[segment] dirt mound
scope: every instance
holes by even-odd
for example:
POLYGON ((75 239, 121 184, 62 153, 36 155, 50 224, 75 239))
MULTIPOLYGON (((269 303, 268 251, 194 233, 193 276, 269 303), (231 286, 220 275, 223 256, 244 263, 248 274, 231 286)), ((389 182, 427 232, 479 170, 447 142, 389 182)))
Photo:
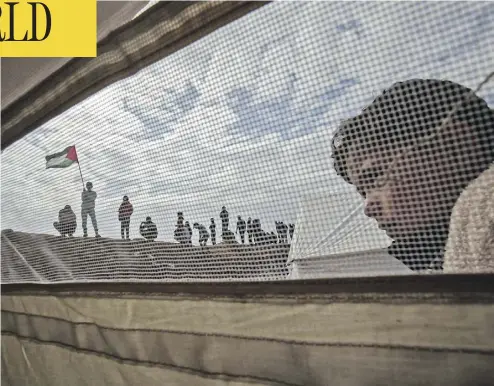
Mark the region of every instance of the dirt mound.
POLYGON ((58 282, 62 281, 113 280, 249 280, 283 279, 288 274, 286 263, 290 245, 282 244, 255 246, 236 244, 222 244, 204 247, 156 241, 150 242, 141 239, 128 241, 114 239, 100 238, 59 237, 41 234, 31 234, 7 230, 2 232, 1 254, 2 262, 1 266, 2 282, 33 282, 43 281, 58 282))

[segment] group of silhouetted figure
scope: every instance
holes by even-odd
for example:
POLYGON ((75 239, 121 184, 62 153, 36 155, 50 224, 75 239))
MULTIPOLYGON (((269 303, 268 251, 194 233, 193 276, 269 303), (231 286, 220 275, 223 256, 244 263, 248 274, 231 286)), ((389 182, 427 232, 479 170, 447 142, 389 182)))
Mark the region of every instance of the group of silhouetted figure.
MULTIPOLYGON (((224 243, 236 243, 236 234, 239 234, 241 243, 256 244, 260 245, 280 243, 288 243, 288 236, 293 239, 295 225, 291 224, 287 225, 282 222, 275 222, 278 235, 273 232, 267 232, 263 230, 259 219, 252 220, 249 216, 247 222, 238 215, 235 232, 234 234, 229 228, 229 213, 224 205, 219 215, 221 222, 221 238, 224 243)), ((189 222, 184 219, 183 212, 177 212, 177 222, 174 234, 174 239, 182 244, 192 244, 193 229, 197 229, 199 233, 199 244, 205 247, 210 239, 212 245, 216 245, 216 226, 215 219, 211 218, 209 226, 209 232, 204 224, 194 223, 192 228, 189 222)))
MULTIPOLYGON (((243 220, 241 216, 237 217, 235 234, 229 228, 229 213, 224 205, 219 215, 221 222, 221 238, 224 243, 236 243, 236 234, 239 234, 241 243, 261 245, 282 243, 287 245, 289 237, 292 241, 296 225, 275 221, 277 234, 262 230, 260 219, 253 219, 249 217, 247 221, 243 220)), ((216 245, 216 225, 213 217, 209 225, 209 232, 205 226, 196 222, 191 227, 189 222, 184 219, 183 212, 178 212, 176 226, 173 238, 181 244, 192 245, 193 228, 199 232, 199 244, 205 247, 210 239, 212 245, 216 245)), ((89 214, 95 233, 95 237, 99 238, 95 209, 96 192, 92 190, 93 184, 89 181, 81 194, 81 212, 83 232, 83 237, 88 237, 87 224, 87 217, 89 214)), ((77 221, 76 216, 70 205, 66 205, 63 209, 59 211, 58 221, 53 224, 56 230, 63 236, 72 237, 77 228, 77 221)), ((121 239, 130 241, 130 223, 133 212, 133 206, 129 200, 128 196, 124 196, 118 211, 118 217, 121 227, 121 239)), ((156 225, 149 216, 139 225, 139 233, 145 240, 154 241, 158 236, 158 230, 156 225)))

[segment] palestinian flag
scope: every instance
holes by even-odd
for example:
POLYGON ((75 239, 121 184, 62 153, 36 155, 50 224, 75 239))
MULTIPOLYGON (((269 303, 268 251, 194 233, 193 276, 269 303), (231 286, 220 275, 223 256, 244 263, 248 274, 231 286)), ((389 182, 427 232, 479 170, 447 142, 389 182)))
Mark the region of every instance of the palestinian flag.
POLYGON ((78 159, 76 150, 75 146, 70 146, 61 152, 46 156, 46 168, 65 168, 70 166, 74 163, 78 162, 78 159))

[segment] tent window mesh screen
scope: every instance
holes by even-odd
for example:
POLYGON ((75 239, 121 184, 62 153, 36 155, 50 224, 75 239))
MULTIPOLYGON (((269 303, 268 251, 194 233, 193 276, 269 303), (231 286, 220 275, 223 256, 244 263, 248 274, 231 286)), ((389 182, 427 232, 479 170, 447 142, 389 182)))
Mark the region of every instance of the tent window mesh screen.
MULTIPOLYGON (((436 3, 310 2, 266 4, 91 95, 41 125, 7 147, 2 154, 2 200, 1 227, 2 283, 145 280, 234 281, 278 280, 323 277, 403 275, 494 271, 494 42, 494 3, 436 3)), ((130 57, 163 30, 150 28, 150 33, 125 41, 119 49, 130 57)), ((138 17, 152 19, 152 7, 138 17)))

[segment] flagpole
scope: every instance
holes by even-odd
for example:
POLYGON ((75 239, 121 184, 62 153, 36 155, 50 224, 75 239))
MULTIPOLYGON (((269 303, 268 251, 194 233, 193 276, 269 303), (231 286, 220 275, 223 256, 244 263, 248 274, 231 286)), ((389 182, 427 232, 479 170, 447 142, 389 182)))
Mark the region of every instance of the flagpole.
POLYGON ((77 162, 80 173, 81 181, 83 186, 83 190, 85 189, 83 177, 80 165, 79 158, 77 154, 76 146, 74 144, 74 149, 76 153, 77 162))
POLYGON ((83 189, 85 188, 84 184, 83 175, 82 177, 82 172, 81 170, 79 160, 77 163, 79 168, 81 179, 83 187, 83 189))

